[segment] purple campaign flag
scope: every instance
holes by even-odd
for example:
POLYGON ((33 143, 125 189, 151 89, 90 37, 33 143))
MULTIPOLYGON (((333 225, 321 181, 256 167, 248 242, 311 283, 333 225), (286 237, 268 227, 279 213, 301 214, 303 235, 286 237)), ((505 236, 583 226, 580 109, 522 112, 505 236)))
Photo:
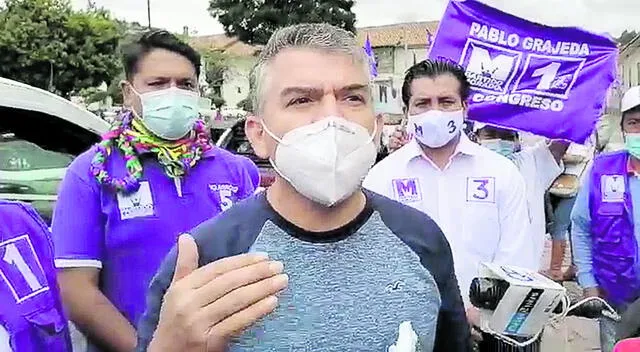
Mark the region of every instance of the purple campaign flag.
POLYGON ((368 59, 369 63, 371 77, 375 78, 378 74, 377 69, 377 64, 375 59, 375 55, 372 48, 369 36, 367 35, 364 46, 365 53, 368 59))
POLYGON ((451 0, 447 7, 430 52, 429 58, 446 58, 457 62, 466 68, 466 74, 472 86, 469 117, 473 120, 530 132, 550 138, 566 139, 579 143, 585 142, 592 132, 604 106, 607 91, 615 79, 618 51, 613 39, 577 28, 545 26, 525 20, 472 0, 462 1, 451 0))

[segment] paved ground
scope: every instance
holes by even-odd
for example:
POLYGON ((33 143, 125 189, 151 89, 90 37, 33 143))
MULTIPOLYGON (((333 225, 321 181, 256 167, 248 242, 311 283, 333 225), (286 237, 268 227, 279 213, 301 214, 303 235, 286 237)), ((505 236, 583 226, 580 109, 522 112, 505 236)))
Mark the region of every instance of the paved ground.
MULTIPOLYGON (((581 318, 569 317, 561 325, 550 327, 545 330, 541 352, 577 352, 600 351, 599 342, 599 330, 597 321, 581 318)), ((571 297, 580 297, 582 291, 575 282, 569 282, 564 284, 571 297)), ((550 241, 547 241, 543 258, 543 267, 548 267, 550 256, 550 241)), ((570 250, 567 248, 565 259, 565 269, 570 263, 570 250)))

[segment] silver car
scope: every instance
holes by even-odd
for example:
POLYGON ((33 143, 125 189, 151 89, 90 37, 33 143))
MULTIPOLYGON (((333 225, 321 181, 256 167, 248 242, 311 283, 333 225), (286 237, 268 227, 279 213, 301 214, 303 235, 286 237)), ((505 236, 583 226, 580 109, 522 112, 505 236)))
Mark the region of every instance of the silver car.
POLYGON ((36 208, 46 221, 50 221, 56 199, 57 189, 68 166, 74 158, 99 140, 99 136, 107 131, 109 127, 108 123, 92 113, 73 103, 52 93, 18 82, 0 77, 0 198, 28 202, 36 208))

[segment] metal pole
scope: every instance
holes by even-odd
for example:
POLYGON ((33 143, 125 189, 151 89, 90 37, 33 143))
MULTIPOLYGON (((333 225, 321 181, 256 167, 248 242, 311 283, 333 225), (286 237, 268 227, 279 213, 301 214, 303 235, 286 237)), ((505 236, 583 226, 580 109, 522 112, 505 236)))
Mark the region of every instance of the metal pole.
POLYGON ((147 0, 147 7, 148 23, 148 28, 151 29, 151 13, 150 4, 150 0, 147 0))

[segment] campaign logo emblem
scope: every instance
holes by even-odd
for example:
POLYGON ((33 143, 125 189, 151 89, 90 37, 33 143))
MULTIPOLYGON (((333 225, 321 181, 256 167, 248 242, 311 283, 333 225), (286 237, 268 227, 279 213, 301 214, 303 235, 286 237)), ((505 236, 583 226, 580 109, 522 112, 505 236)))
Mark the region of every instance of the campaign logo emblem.
POLYGON ((39 294, 49 290, 45 273, 29 237, 26 234, 0 243, 0 277, 12 294, 16 302, 20 303, 39 294))
POLYGON ((422 193, 420 185, 418 178, 405 178, 401 179, 396 179, 392 180, 392 184, 396 200, 400 202, 405 203, 417 202, 422 200, 422 193))
POLYGON ((154 216, 154 205, 149 182, 147 181, 142 181, 138 190, 129 194, 118 193, 117 196, 118 206, 120 213, 121 220, 131 219, 139 217, 154 216))
POLYGON ((620 175, 604 175, 601 179, 602 201, 605 202, 624 202, 624 195, 626 187, 625 182, 624 176, 620 175))
POLYGON ((522 53, 469 38, 467 41, 462 53, 459 63, 466 68, 466 75, 472 87, 479 91, 495 94, 506 94, 511 83, 515 77, 521 62, 522 53))
POLYGON ((514 92, 534 94, 554 98, 563 99, 567 99, 571 90, 575 84, 581 71, 585 64, 587 58, 581 58, 558 56, 552 56, 533 54, 529 54, 525 61, 524 67, 521 74, 516 81, 513 90, 514 92))

